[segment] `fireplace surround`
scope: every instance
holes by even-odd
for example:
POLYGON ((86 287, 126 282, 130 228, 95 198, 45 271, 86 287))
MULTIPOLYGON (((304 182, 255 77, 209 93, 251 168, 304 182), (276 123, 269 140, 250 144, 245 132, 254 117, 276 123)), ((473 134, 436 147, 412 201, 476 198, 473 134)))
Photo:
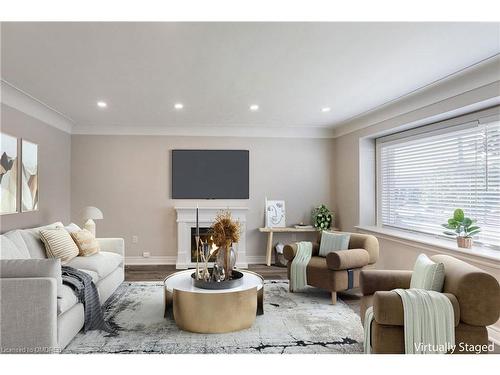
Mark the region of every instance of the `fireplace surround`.
MULTIPOLYGON (((176 268, 181 269, 192 268, 196 267, 196 259, 193 262, 191 248, 192 228, 196 228, 196 207, 175 207, 177 218, 177 253, 176 268)), ((237 253, 237 258, 236 267, 241 268, 247 268, 248 264, 246 258, 246 215, 249 208, 243 207, 199 207, 199 228, 209 228, 214 220, 217 213, 222 210, 228 210, 231 212, 233 219, 238 220, 241 225, 241 232, 239 244, 234 244, 233 246, 237 253)))

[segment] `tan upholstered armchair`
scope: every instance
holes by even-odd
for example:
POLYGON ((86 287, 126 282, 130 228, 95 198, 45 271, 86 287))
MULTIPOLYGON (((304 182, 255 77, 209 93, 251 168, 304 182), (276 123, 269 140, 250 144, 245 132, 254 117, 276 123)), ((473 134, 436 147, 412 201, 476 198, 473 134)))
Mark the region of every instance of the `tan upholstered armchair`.
MULTIPOLYGON (((307 277, 307 284, 316 287, 329 290, 332 296, 332 303, 336 304, 337 292, 359 287, 359 276, 361 269, 371 264, 373 264, 378 260, 379 252, 378 241, 375 236, 355 233, 351 233, 348 250, 336 251, 330 253, 325 257, 319 257, 319 251, 320 243, 313 243, 312 257, 308 264, 306 271, 307 277)), ((297 242, 284 246, 284 255, 288 262, 288 277, 290 280, 290 267, 297 250, 297 242)))
MULTIPOLYGON (((455 317, 455 341, 457 345, 455 352, 474 353, 470 350, 472 345, 488 345, 488 335, 486 326, 493 324, 499 319, 500 309, 500 289, 498 281, 491 275, 467 263, 447 255, 435 255, 431 259, 436 262, 442 262, 445 267, 445 278, 443 292, 450 300, 453 306, 455 317)), ((410 287, 412 271, 363 270, 360 276, 361 291, 363 295, 361 302, 361 317, 364 322, 365 311, 369 306, 373 306, 374 318, 371 328, 372 353, 405 353, 404 330, 404 313, 401 297, 393 289, 399 288, 406 289, 410 287)))

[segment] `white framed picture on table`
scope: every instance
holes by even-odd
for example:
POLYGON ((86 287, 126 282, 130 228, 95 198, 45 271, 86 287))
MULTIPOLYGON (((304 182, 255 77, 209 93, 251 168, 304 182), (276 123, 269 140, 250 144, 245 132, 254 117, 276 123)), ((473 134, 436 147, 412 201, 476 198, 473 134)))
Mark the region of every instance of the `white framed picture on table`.
POLYGON ((269 228, 276 227, 286 227, 286 219, 285 200, 269 200, 268 201, 266 197, 265 204, 265 226, 269 228))

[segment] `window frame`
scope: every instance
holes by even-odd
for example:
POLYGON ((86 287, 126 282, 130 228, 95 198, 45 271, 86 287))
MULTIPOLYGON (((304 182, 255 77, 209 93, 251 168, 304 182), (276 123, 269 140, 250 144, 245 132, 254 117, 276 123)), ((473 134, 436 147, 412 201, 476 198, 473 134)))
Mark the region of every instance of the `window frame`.
MULTIPOLYGON (((436 238, 443 238, 451 240, 450 236, 425 232, 417 229, 402 228, 389 225, 384 225, 382 221, 382 175, 381 170, 382 166, 381 153, 382 146, 389 144, 406 143, 432 136, 434 136, 481 126, 490 122, 500 120, 500 105, 490 109, 463 115, 451 119, 433 123, 375 138, 375 225, 379 228, 385 228, 409 233, 420 234, 436 238), (495 111, 493 115, 491 110, 495 111)), ((500 251, 500 246, 481 243, 477 241, 480 245, 500 251)))

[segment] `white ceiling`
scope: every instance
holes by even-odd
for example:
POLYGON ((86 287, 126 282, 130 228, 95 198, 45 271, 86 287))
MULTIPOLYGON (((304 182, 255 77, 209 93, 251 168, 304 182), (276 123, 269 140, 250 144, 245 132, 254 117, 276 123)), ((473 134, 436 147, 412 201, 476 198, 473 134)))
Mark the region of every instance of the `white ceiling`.
POLYGON ((174 127, 233 126, 250 127, 333 127, 343 121, 399 97, 500 52, 500 24, 496 23, 130 23, 3 23, 1 37, 1 74, 3 79, 45 103, 83 126, 174 127), (109 107, 104 110, 96 107, 97 100, 105 100, 109 107), (249 111, 249 104, 259 104, 259 112, 249 111), (181 112, 172 107, 178 101, 185 105, 181 112), (332 107, 329 113, 321 113, 321 107, 332 107))

